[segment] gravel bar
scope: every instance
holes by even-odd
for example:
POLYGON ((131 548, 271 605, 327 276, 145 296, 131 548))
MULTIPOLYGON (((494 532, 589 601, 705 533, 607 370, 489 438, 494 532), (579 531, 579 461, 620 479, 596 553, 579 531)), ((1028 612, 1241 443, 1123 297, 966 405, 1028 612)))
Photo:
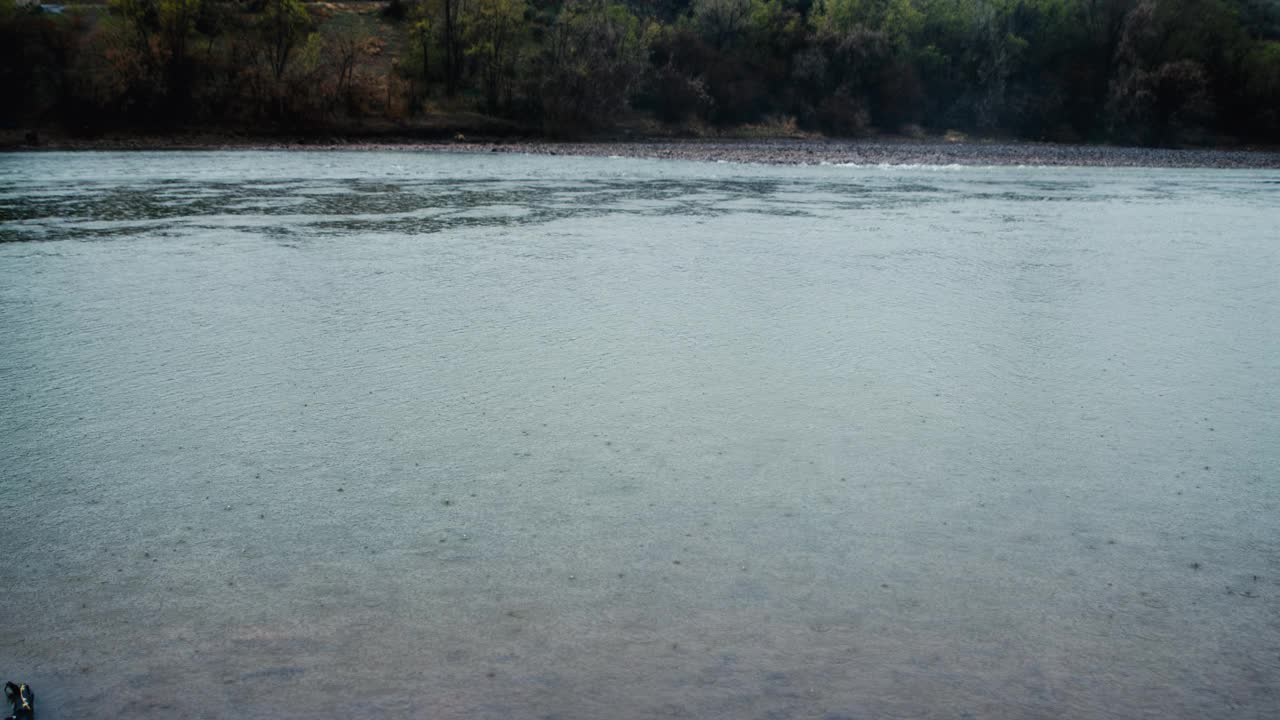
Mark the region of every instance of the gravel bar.
MULTIPOLYGON (((487 151, 588 156, 613 156, 715 162, 760 163, 778 165, 803 165, 836 164, 865 165, 1063 166, 1280 169, 1280 152, 1251 150, 1174 149, 1022 143, 961 142, 926 141, 746 140, 742 141, 660 141, 608 143, 549 143, 535 142, 489 145, 487 151)), ((452 150, 480 148, 450 144, 436 148, 452 150)))
MULTIPOLYGON (((1178 149, 1018 142, 887 139, 859 140, 810 139, 629 140, 600 142, 574 142, 486 140, 422 141, 409 138, 381 138, 376 141, 348 138, 253 139, 198 136, 175 136, 86 140, 59 139, 42 146, 40 150, 410 150, 445 152, 478 152, 576 156, 625 157, 692 161, 800 165, 843 164, 853 165, 994 166, 1059 166, 1280 169, 1280 151, 1273 149, 1178 149)), ((10 150, 32 149, 10 146, 10 150)))

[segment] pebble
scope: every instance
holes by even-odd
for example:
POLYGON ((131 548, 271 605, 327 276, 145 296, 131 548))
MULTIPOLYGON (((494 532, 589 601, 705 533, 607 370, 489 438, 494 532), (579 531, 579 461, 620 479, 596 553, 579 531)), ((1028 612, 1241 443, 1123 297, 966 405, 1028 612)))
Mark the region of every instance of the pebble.
MULTIPOLYGON (((1058 166, 1280 169, 1280 152, 1271 150, 1181 149, 1062 144, 1009 141, 984 141, 948 142, 938 138, 920 140, 888 136, 868 139, 794 138, 739 140, 658 139, 626 141, 575 142, 532 141, 503 143, 503 152, 530 154, 608 157, 613 156, 712 162, 734 162, 782 165, 854 164, 863 165, 1027 165, 1058 166)), ((49 149, 250 149, 279 150, 297 146, 268 140, 221 138, 209 135, 83 140, 60 138, 45 145, 49 149)), ((375 142, 339 139, 318 147, 308 146, 308 150, 414 150, 469 153, 494 149, 494 143, 485 141, 424 142, 408 137, 375 142)))
MULTIPOLYGON (((889 137, 863 140, 786 138, 759 140, 645 140, 626 142, 551 143, 537 141, 507 144, 508 152, 551 155, 610 156, 701 161, 758 163, 778 165, 853 164, 865 165, 900 164, 942 165, 1037 165, 1060 166, 1270 168, 1280 168, 1280 152, 1237 150, 1152 148, 1074 145, 1024 142, 947 142, 940 140, 913 140, 889 137)), ((475 152, 475 143, 431 143, 417 146, 428 150, 475 152)))

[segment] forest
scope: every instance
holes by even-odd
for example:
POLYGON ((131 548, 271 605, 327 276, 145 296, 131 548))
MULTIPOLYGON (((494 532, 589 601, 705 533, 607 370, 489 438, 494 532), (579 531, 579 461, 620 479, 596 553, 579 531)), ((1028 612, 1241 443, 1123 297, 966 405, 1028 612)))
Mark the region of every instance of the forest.
POLYGON ((1273 0, 593 0, 392 0, 388 2, 302 2, 298 0, 127 0, 58 6, 0 0, 0 91, 6 99, 0 120, 8 129, 42 127, 89 135, 109 131, 164 132, 197 128, 250 133, 419 131, 579 137, 617 132, 668 135, 750 132, 766 135, 810 132, 842 137, 959 133, 1038 140, 1177 146, 1280 142, 1280 2, 1273 0))

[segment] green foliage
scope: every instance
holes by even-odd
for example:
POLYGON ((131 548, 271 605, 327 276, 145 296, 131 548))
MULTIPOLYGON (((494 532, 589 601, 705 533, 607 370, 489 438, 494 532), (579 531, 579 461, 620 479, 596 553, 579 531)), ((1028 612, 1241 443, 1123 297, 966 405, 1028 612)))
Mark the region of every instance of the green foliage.
POLYGON ((752 0, 694 0, 691 7, 695 25, 706 39, 717 47, 724 47, 743 32, 749 21, 752 8, 752 0))
POLYGON ((134 34, 138 48, 143 51, 149 51, 150 38, 159 30, 160 23, 158 6, 156 0, 110 0, 108 7, 111 14, 119 18, 129 32, 134 34))
POLYGON ((431 49, 434 42, 435 29, 431 18, 424 14, 415 14, 409 27, 409 58, 411 67, 420 69, 422 83, 427 84, 431 81, 430 67, 431 49))
POLYGON ((746 27, 758 42, 766 45, 775 39, 783 39, 795 35, 800 28, 800 16, 792 10, 781 0, 751 0, 746 27))
POLYGON ((478 60, 485 93, 487 109, 491 112, 498 112, 502 98, 505 94, 509 99, 519 47, 520 36, 524 27, 524 19, 527 8, 523 0, 473 0, 466 8, 464 19, 465 36, 467 40, 466 54, 478 60))
POLYGON ((639 19, 623 5, 607 4, 602 0, 580 0, 566 5, 560 12, 547 34, 535 81, 544 129, 551 134, 565 134, 605 126, 626 109, 630 97, 640 80, 648 44, 639 19))
POLYGON ((171 38, 171 44, 176 44, 180 37, 183 41, 195 30, 196 20, 200 16, 204 2, 200 0, 158 0, 157 7, 158 22, 162 32, 171 38))
POLYGON ((859 28, 884 33, 895 45, 903 46, 921 30, 924 20, 924 14, 908 0, 819 0, 811 17, 814 27, 821 32, 832 34, 847 34, 859 28))
POLYGON ((259 22, 259 30, 262 40, 262 49, 276 81, 280 81, 284 76, 292 55, 298 44, 307 37, 310 24, 310 16, 300 0, 267 0, 259 22))
POLYGON ((881 29, 895 46, 904 47, 919 33, 923 25, 924 18, 923 13, 912 4, 910 0, 889 0, 881 20, 881 29))
MULTIPOLYGON (((421 4, 415 13, 415 17, 430 21, 431 30, 436 36, 442 61, 446 95, 453 98, 464 80, 466 42, 464 36, 464 10, 468 0, 421 0, 421 4)), ((423 51, 424 68, 430 52, 423 51)))
MULTIPOLYGON (((1246 88, 1249 93, 1259 98, 1274 98, 1280 101, 1280 41, 1262 41, 1254 44, 1245 56, 1243 63, 1247 80, 1246 88)), ((1280 104, 1270 106, 1271 111, 1280 110, 1280 104)))
POLYGON ((366 17, 352 14, 342 14, 321 25, 318 33, 323 42, 324 53, 344 75, 354 72, 355 67, 365 47, 374 34, 372 24, 366 17))
POLYGON ((401 119, 442 105, 422 101, 443 89, 447 111, 481 110, 555 135, 606 129, 638 110, 665 122, 734 125, 773 118, 833 134, 956 129, 1027 137, 1173 144, 1210 141, 1225 136, 1280 143, 1280 6, 1272 0, 626 0, 390 0, 389 15, 319 6, 314 22, 302 0, 109 0, 107 16, 93 23, 46 15, 0 0, 0 85, 13 115, 82 124, 359 122, 366 115, 401 119))

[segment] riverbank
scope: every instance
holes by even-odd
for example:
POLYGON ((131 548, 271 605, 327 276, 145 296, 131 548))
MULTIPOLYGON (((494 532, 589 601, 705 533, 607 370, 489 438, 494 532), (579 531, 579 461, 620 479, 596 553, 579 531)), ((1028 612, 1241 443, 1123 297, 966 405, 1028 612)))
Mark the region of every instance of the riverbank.
POLYGON ((175 135, 171 136, 128 136, 93 138, 52 138, 33 147, 15 141, 0 144, 6 150, 98 150, 102 151, 207 150, 407 150, 441 152, 473 152, 639 158, 780 165, 878 165, 1055 166, 1280 169, 1280 149, 1181 149, 1059 144, 1005 141, 886 138, 855 140, 816 138, 745 139, 651 139, 572 142, 557 141, 456 138, 452 140, 425 140, 382 136, 376 139, 332 137, 263 138, 209 135, 175 135))
MULTIPOLYGON (((896 165, 1169 167, 1174 168, 1280 168, 1280 152, 1247 150, 1193 150, 1045 144, 1038 143, 879 139, 875 140, 784 139, 780 140, 649 141, 614 143, 563 143, 529 142, 488 145, 488 152, 516 152, 547 155, 610 156, 714 162, 760 163, 775 165, 896 165)), ((453 143, 432 145, 431 149, 450 151, 474 151, 476 147, 453 143)))

